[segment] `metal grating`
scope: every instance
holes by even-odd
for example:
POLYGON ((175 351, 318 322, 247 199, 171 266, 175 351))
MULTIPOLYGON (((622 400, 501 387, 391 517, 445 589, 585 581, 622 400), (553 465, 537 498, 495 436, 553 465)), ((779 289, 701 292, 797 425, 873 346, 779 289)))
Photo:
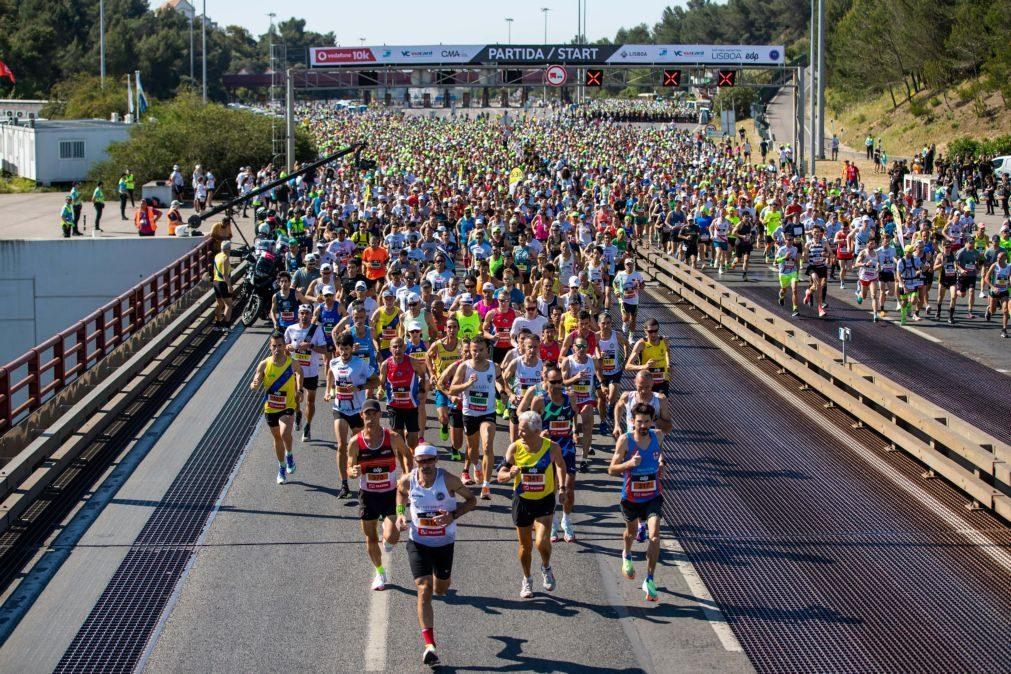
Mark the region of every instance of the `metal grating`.
MULTIPOLYGON (((829 417, 822 427, 782 401, 691 328, 676 321, 665 304, 649 300, 640 305, 640 322, 653 315, 664 325, 677 375, 670 397, 676 430, 666 441, 665 524, 682 543, 757 670, 764 672, 828 671, 839 672, 1003 672, 1011 661, 1011 574, 995 565, 984 553, 860 459, 828 432, 829 417)), ((990 528, 996 544, 1010 551, 1008 530, 991 517, 975 518, 990 528)), ((887 460, 915 470, 915 464, 898 453, 887 460)), ((933 489, 951 491, 939 481, 931 484, 933 489)), ((875 438, 864 430, 864 440, 875 438)))
POLYGON ((25 512, 18 522, 0 535, 0 592, 4 591, 24 573, 24 568, 53 535, 61 530, 62 522, 92 489, 123 450, 139 437, 144 428, 165 404, 172 398, 188 377, 220 339, 220 334, 208 332, 186 348, 173 361, 164 363, 157 379, 148 386, 110 425, 54 482, 25 512))
MULTIPOLYGON (((846 349, 852 356, 867 366, 995 437, 1004 438, 1011 434, 1011 396, 1006 395, 1010 385, 1007 376, 956 352, 887 323, 875 324, 870 319, 869 310, 831 299, 831 309, 828 320, 796 319, 786 318, 832 346, 838 345, 837 328, 844 324, 852 330, 852 340, 846 349)), ((782 311, 776 304, 774 288, 736 282, 732 289, 753 301, 781 315, 782 311)), ((895 315, 894 299, 888 299, 890 314, 895 315)), ((980 327, 986 324, 981 319, 975 322, 980 327)), ((959 322, 965 327, 967 320, 962 318, 959 322)))
POLYGON ((248 388, 257 364, 268 351, 265 344, 228 396, 224 405, 201 439, 144 527, 60 661, 56 672, 130 672, 135 668, 168 601, 191 556, 208 518, 260 415, 261 394, 248 388))

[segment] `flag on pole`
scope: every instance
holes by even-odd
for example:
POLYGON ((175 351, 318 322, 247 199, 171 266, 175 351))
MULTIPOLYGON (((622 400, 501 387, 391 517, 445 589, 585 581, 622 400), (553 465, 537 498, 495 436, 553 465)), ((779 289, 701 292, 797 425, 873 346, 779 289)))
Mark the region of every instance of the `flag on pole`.
POLYGON ((127 76, 128 98, 128 113, 133 116, 135 112, 134 100, 130 74, 128 72, 127 76))
POLYGON ((9 78, 12 84, 16 82, 15 76, 8 66, 4 62, 0 61, 0 78, 9 78))
POLYGON ((135 71, 135 75, 137 94, 137 99, 138 117, 148 109, 148 101, 142 87, 140 71, 135 71))

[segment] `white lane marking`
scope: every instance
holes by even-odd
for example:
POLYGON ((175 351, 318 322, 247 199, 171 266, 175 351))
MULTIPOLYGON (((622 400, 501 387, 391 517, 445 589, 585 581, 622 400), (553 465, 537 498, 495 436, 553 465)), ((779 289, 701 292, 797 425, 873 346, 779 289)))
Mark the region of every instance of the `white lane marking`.
POLYGON ((612 566, 613 558, 597 552, 596 556, 603 587, 609 603, 619 616, 619 623, 631 646, 631 651, 640 667, 645 672, 657 672, 649 651, 645 645, 633 621, 629 619, 631 615, 622 597, 616 581, 616 575, 612 566))
MULTIPOLYGON (((386 672, 387 646, 389 615, 389 590, 379 591, 370 590, 371 595, 367 629, 368 638, 364 640, 365 649, 364 654, 364 672, 386 672)), ((390 559, 383 553, 384 568, 388 568, 390 559)))
POLYGON ((934 497, 923 491, 919 485, 901 473, 864 445, 854 440, 832 423, 826 423, 822 417, 797 395, 781 386, 778 382, 724 342, 712 335, 681 309, 672 304, 669 309, 697 332, 720 349, 812 421, 835 437, 843 447, 849 447, 868 464, 917 501, 951 528, 956 533, 962 536, 1006 571, 1011 574, 1011 556, 979 531, 966 527, 966 523, 934 497))
POLYGON ((906 330, 923 338, 934 343, 942 343, 942 340, 922 330, 913 327, 907 326, 899 326, 905 328, 906 330))
POLYGON ((729 652, 744 652, 742 647, 708 589, 678 540, 666 538, 662 542, 662 547, 675 554, 675 562, 696 600, 696 604, 701 608, 714 632, 725 650, 729 652))

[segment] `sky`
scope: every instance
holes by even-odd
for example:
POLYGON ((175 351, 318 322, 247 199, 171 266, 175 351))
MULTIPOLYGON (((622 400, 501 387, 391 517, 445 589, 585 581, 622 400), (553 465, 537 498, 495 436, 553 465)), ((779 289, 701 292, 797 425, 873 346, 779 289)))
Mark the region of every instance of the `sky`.
MULTIPOLYGON (((512 17, 512 43, 542 43, 544 39, 544 16, 540 8, 548 6, 548 42, 568 42, 577 31, 577 0, 511 0, 502 4, 480 0, 378 0, 353 2, 328 0, 306 0, 300 3, 282 2, 278 0, 206 0, 208 16, 221 25, 238 24, 257 34, 265 33, 269 24, 268 13, 275 12, 279 21, 294 16, 307 19, 307 29, 322 33, 333 31, 341 45, 359 45, 362 37, 367 45, 390 44, 476 44, 506 42, 508 29, 505 17, 512 17)), ((664 7, 678 2, 651 0, 587 0, 587 34, 591 42, 603 37, 613 38, 618 28, 633 26, 644 22, 651 26, 659 20, 664 7)), ((191 0, 200 12, 203 0, 191 0)))

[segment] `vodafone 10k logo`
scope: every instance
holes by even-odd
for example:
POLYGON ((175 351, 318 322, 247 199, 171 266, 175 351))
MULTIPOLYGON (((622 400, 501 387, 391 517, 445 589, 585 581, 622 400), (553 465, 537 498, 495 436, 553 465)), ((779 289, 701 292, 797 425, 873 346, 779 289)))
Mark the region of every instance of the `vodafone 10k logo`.
POLYGON ((547 68, 545 72, 545 83, 552 86, 560 86, 564 85, 567 79, 567 72, 564 67, 557 65, 552 65, 547 68))

